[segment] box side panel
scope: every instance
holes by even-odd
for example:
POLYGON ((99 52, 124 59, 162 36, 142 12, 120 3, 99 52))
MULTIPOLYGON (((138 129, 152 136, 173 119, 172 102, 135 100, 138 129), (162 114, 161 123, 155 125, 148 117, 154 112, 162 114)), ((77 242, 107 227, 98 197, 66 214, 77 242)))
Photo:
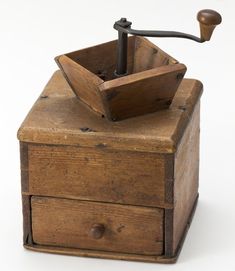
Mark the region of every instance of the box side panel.
POLYGON ((193 206, 198 194, 199 161, 199 144, 200 122, 200 103, 198 102, 196 106, 191 119, 187 127, 179 145, 175 157, 174 174, 175 178, 174 183, 174 203, 175 205, 173 215, 173 253, 175 253, 177 249, 183 234, 187 226, 188 220, 190 216, 193 206))
POLYGON ((165 156, 149 153, 129 152, 106 150, 105 147, 89 148, 69 146, 41 145, 29 144, 29 195, 43 195, 88 200, 149 206, 164 207, 171 204, 165 202, 165 156))

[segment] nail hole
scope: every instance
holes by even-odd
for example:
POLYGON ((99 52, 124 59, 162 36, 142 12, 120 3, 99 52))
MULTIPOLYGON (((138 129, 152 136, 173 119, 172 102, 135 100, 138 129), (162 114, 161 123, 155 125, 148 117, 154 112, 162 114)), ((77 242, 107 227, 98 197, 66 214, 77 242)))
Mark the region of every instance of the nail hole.
POLYGON ((87 127, 82 127, 79 129, 83 132, 94 132, 96 131, 92 129, 87 127))
POLYGON ((183 111, 186 111, 187 108, 184 106, 180 106, 177 108, 183 111))

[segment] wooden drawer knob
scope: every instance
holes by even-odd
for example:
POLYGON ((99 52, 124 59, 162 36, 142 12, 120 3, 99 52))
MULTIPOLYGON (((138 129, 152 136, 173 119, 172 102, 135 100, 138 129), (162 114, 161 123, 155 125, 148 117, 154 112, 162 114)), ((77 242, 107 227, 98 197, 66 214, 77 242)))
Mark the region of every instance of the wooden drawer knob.
POLYGON ((91 229, 90 232, 91 237, 95 238, 93 239, 98 239, 102 238, 103 235, 105 231, 105 228, 103 224, 94 224, 91 229))

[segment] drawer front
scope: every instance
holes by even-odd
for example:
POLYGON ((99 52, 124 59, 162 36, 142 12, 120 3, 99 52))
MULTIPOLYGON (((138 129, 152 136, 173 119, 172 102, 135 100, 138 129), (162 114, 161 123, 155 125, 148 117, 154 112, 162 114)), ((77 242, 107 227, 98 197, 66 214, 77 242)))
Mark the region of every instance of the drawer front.
POLYGON ((29 176, 29 193, 32 195, 38 195, 53 196, 67 198, 75 198, 85 200, 109 202, 148 206, 163 206, 165 201, 165 162, 164 157, 156 154, 136 152, 128 152, 108 150, 96 147, 92 148, 84 148, 69 146, 30 145, 28 152, 29 176))
POLYGON ((32 220, 32 230, 33 240, 35 244, 56 246, 60 247, 89 249, 118 252, 122 252, 138 254, 155 255, 161 255, 163 252, 163 219, 164 213, 163 209, 143 207, 128 206, 116 204, 99 203, 57 198, 52 198, 32 196, 31 200, 32 220))

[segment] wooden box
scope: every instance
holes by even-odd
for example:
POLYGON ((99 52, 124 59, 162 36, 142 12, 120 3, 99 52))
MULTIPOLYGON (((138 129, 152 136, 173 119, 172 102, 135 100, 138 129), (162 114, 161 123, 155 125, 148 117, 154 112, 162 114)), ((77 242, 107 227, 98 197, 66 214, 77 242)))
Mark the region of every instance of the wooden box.
POLYGON ((24 224, 24 246, 31 250, 63 254, 154 262, 175 262, 179 253, 197 201, 198 191, 199 149, 199 106, 202 87, 200 81, 184 78, 169 109, 138 117, 117 122, 110 122, 94 112, 77 98, 62 75, 61 71, 57 71, 53 76, 18 131, 18 138, 20 142, 23 210, 24 224))
POLYGON ((74 92, 79 98, 82 101, 95 111, 103 115, 110 120, 115 121, 152 112, 163 109, 168 108, 172 101, 177 89, 183 78, 186 71, 186 66, 180 63, 148 40, 142 37, 130 36, 128 39, 128 55, 127 57, 128 75, 120 78, 115 78, 114 73, 117 60, 117 40, 112 41, 84 49, 62 55, 55 58, 57 63, 74 92))

